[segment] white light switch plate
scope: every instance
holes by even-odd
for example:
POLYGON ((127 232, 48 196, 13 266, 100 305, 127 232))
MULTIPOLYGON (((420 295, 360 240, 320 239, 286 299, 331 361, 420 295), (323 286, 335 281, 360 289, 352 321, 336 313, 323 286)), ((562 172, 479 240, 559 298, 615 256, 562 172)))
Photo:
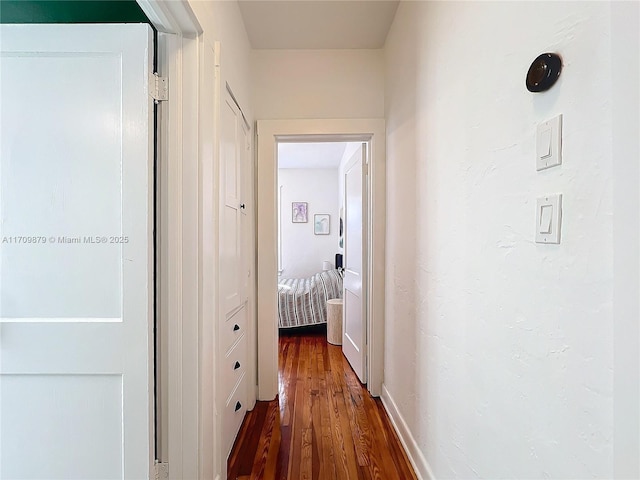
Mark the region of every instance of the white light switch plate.
POLYGON ((556 244, 560 244, 560 238, 562 218, 562 194, 554 194, 537 198, 536 225, 536 243, 556 244))
POLYGON ((562 164, 562 116, 561 114, 553 118, 538 125, 536 135, 536 168, 538 171, 562 164))

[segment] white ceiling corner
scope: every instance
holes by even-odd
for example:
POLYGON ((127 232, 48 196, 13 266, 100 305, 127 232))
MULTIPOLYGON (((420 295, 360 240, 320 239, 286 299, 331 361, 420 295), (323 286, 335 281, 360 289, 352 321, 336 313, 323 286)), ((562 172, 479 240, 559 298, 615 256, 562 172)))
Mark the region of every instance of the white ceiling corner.
POLYGON ((239 0, 239 5, 252 48, 257 49, 378 49, 383 47, 398 5, 399 0, 277 0, 239 0))

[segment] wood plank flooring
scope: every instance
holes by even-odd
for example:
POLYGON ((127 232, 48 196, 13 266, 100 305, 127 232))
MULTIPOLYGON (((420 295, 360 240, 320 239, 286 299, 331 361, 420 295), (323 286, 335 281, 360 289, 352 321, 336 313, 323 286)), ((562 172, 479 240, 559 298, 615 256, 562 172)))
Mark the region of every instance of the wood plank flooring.
POLYGON ((278 404, 278 399, 271 402, 257 402, 255 408, 246 415, 231 453, 228 460, 228 479, 239 480, 251 480, 255 479, 268 480, 275 480, 276 466, 280 444, 280 420, 278 404))
POLYGON ((326 480, 408 480, 416 478, 380 400, 372 398, 361 384, 342 354, 341 346, 328 345, 324 328, 304 331, 294 330, 282 333, 279 343, 279 402, 261 402, 246 418, 229 460, 229 479, 326 480), (270 448, 263 438, 270 435, 266 423, 276 428, 280 426, 279 449, 275 460, 274 445, 270 448), (278 406, 280 414, 277 420, 267 421, 278 406), (262 442, 262 450, 256 447, 262 442))

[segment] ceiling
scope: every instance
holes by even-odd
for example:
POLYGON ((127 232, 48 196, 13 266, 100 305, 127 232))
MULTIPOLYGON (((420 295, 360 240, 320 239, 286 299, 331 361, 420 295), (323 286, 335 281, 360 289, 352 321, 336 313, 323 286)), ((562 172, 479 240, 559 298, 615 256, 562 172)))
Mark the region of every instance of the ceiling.
POLYGON ((261 0, 239 0, 239 4, 252 48, 257 49, 377 49, 382 48, 400 1, 374 0, 295 0, 283 1, 261 0))
POLYGON ((322 142, 320 143, 278 143, 278 168, 316 168, 337 169, 339 166, 345 151, 349 143, 345 142, 322 142))

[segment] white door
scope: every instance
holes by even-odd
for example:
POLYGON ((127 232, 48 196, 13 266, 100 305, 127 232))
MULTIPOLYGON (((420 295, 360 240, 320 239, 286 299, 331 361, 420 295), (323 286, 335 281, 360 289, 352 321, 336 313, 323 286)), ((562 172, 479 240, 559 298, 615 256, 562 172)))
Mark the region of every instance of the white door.
POLYGON ((1 46, 0 173, 0 479, 148 479, 153 458, 153 366, 152 362, 153 278, 153 172, 152 101, 148 95, 148 78, 153 56, 152 32, 148 25, 0 25, 1 46))
POLYGON ((241 172, 242 176, 241 219, 241 260, 240 264, 241 274, 241 293, 243 302, 247 302, 249 298, 251 268, 250 259, 253 246, 251 242, 253 217, 250 213, 253 203, 253 193, 252 158, 250 154, 250 130, 243 118, 241 119, 240 125, 241 131, 240 141, 242 150, 240 160, 242 164, 241 172))
POLYGON ((220 228, 220 263, 219 282, 223 300, 220 330, 219 360, 221 379, 219 386, 218 402, 222 413, 222 442, 224 465, 247 408, 247 396, 249 381, 246 374, 247 369, 248 333, 249 329, 247 299, 249 283, 247 273, 248 267, 246 249, 248 245, 248 231, 249 225, 247 183, 249 130, 241 111, 229 91, 227 90, 222 101, 220 116, 221 129, 220 146, 221 179, 220 194, 223 199, 220 228))
POLYGON ((343 283, 344 287, 343 312, 343 351, 345 356, 362 383, 366 383, 366 249, 366 185, 364 173, 366 168, 366 146, 364 142, 347 163, 345 170, 345 226, 344 263, 345 271, 343 283))
POLYGON ((221 245, 221 270, 223 274, 221 281, 225 313, 229 314, 239 307, 244 301, 243 287, 245 281, 242 277, 244 266, 240 267, 242 260, 242 210, 247 207, 243 204, 242 196, 244 141, 244 126, 240 111, 228 92, 225 92, 221 110, 221 187, 223 191, 224 205, 220 230, 222 240, 221 245))

